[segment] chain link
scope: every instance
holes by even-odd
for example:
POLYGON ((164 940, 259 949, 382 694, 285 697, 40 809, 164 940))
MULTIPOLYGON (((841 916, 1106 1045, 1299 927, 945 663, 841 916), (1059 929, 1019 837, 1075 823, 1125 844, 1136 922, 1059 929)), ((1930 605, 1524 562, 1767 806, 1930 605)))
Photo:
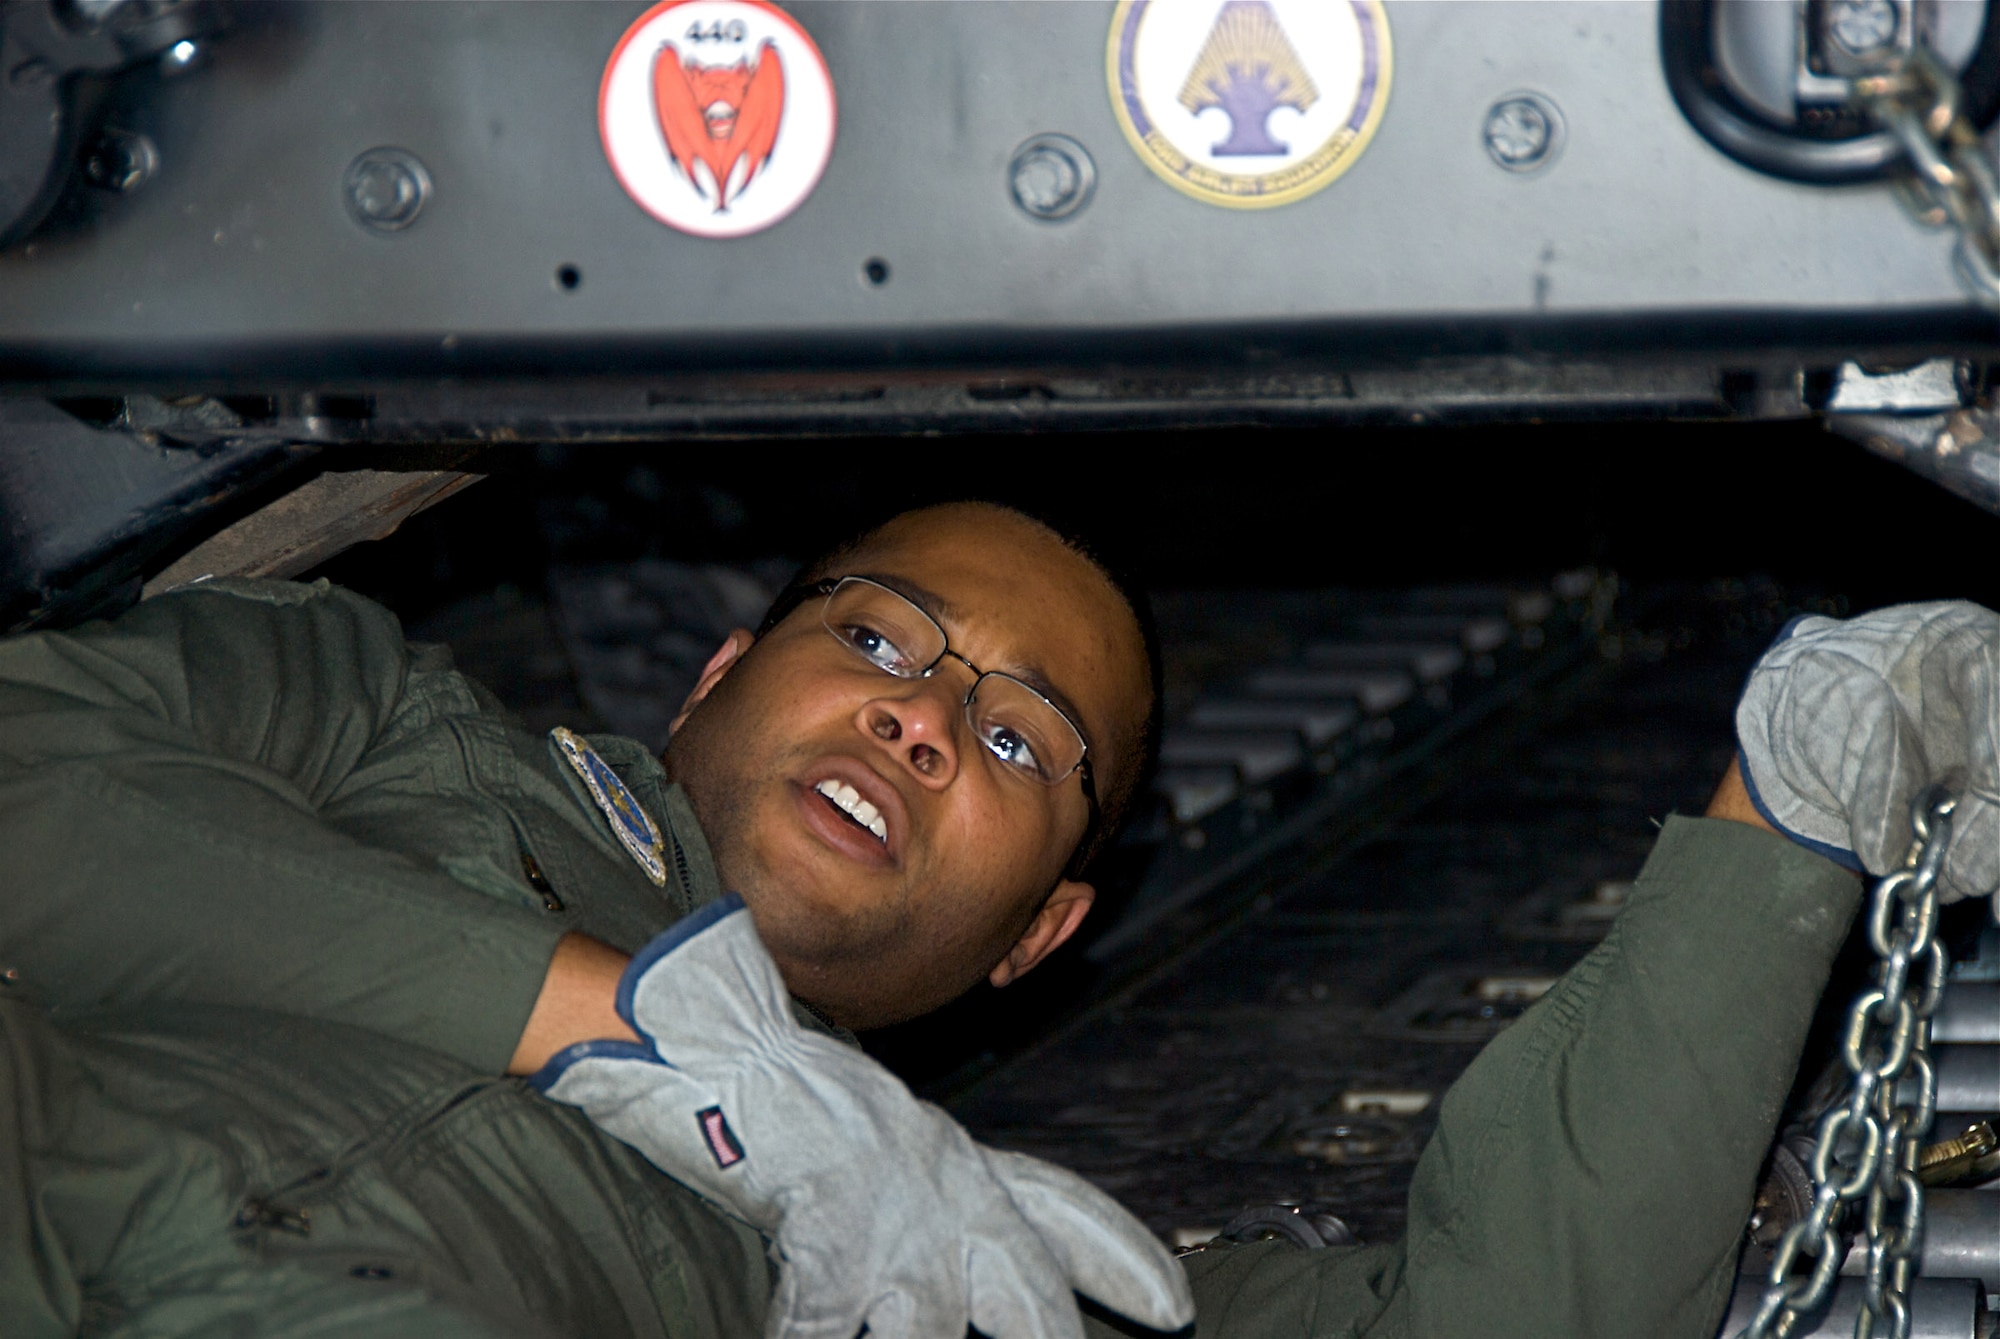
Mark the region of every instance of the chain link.
POLYGON ((1848 1010, 1840 1054, 1851 1079, 1844 1099, 1825 1110, 1816 1128, 1812 1209, 1778 1242, 1765 1293, 1743 1339, 1786 1339, 1802 1317, 1822 1307, 1832 1290, 1846 1253, 1842 1226, 1859 1204, 1868 1249, 1864 1301, 1853 1331, 1857 1339, 1908 1339, 1910 1324, 1907 1295, 1923 1246, 1924 1189, 1917 1175, 1921 1144, 1935 1111, 1936 1081, 1929 1055, 1929 1026, 1946 981, 1948 958, 1936 935, 1939 902, 1936 883, 1950 835, 1954 798, 1933 786, 1913 807, 1914 840, 1904 866, 1875 883, 1868 912, 1868 939, 1879 959, 1874 986, 1859 993, 1848 1010), (1801 1256, 1812 1260, 1811 1272, 1797 1276, 1801 1256))
POLYGON ((1906 185, 1913 212, 1928 226, 1953 225, 1959 234, 1954 265, 1962 282, 1981 303, 2000 310, 2000 184, 1977 131, 1963 111, 1963 95, 1957 80, 1926 47, 1918 46, 1886 69, 1851 79, 1849 97, 1900 143, 1912 169, 1906 185))

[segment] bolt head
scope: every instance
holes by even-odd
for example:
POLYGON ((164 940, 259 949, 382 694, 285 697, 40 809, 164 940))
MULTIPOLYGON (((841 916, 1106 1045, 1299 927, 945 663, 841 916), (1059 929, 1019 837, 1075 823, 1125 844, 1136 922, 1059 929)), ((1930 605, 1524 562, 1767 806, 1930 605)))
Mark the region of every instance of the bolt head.
POLYGON ((428 171, 417 157, 401 149, 382 147, 362 153, 348 166, 343 178, 343 194, 351 215, 364 226, 379 232, 401 231, 415 221, 430 197, 432 185, 428 171))
POLYGON ((1830 0, 1825 11, 1825 30, 1835 43, 1852 55, 1865 56, 1879 52, 1895 40, 1899 25, 1898 12, 1891 0, 1830 0))
POLYGON ((1560 112, 1549 99, 1535 93, 1514 93, 1496 101, 1489 109, 1483 122, 1482 135, 1487 152, 1496 164, 1510 172, 1525 173, 1537 171, 1554 161, 1562 146, 1564 125, 1560 112))
POLYGON ((86 179, 97 188, 120 193, 129 193, 144 185, 158 169, 160 160, 157 147, 150 137, 140 133, 113 127, 105 130, 92 145, 82 161, 86 179))
POLYGON ((1033 137, 1016 148, 1009 165, 1009 187, 1013 200, 1022 211, 1041 221, 1056 221, 1073 216, 1088 203, 1095 186, 1094 162, 1081 144, 1066 136, 1050 134, 1033 137))

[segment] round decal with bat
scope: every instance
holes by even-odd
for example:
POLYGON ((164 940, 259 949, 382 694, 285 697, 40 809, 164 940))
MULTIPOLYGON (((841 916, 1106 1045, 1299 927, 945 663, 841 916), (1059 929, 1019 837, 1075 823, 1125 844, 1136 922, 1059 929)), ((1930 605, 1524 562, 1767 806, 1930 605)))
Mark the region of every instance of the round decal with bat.
POLYGON ((605 153, 620 184, 643 209, 665 224, 697 236, 727 238, 756 233, 784 219, 813 192, 831 155, 837 123, 833 84, 824 59, 810 36, 787 13, 762 0, 667 0, 647 11, 626 30, 606 65, 599 96, 599 126, 605 153))
POLYGON ((1317 192, 1341 175, 1363 152, 1381 120, 1389 92, 1392 48, 1381 0, 1121 0, 1114 13, 1105 56, 1114 112, 1134 150, 1163 181, 1198 199, 1235 209, 1281 205, 1317 192))

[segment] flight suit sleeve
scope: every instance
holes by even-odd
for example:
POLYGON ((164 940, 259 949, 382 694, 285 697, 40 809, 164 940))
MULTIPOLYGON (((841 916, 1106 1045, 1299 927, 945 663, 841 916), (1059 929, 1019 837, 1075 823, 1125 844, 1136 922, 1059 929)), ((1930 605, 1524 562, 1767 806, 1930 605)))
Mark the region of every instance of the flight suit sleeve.
POLYGON ((1576 1335, 1711 1339, 1727 1305, 1754 1188, 1826 978, 1860 902, 1857 876, 1771 833, 1722 819, 1670 819, 1613 932, 1540 1002, 1484 1050, 1444 1098, 1436 1133, 1420 1159, 1409 1197, 1409 1232, 1401 1244, 1305 1252, 1277 1242, 1205 1250, 1184 1259, 1196 1293, 1199 1336, 1344 1336, 1497 1339, 1576 1335))
POLYGON ((406 858, 356 841, 318 819, 397 710, 410 669, 399 626, 387 610, 324 583, 222 582, 150 600, 112 622, 0 640, 0 845, 9 866, 0 890, 0 990, 54 1012, 176 1001, 249 1006, 360 1026, 451 1054, 490 1073, 504 1069, 531 1009, 562 927, 406 858))

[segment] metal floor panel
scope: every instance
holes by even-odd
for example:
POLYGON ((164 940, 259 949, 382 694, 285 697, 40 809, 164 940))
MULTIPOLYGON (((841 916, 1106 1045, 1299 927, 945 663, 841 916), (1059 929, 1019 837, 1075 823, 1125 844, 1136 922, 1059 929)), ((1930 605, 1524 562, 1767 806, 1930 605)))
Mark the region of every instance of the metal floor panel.
POLYGON ((1298 1202, 1337 1214, 1371 1241, 1401 1232, 1410 1172, 1435 1119, 1436 1099, 1413 1118, 1342 1111, 1342 1095, 1370 1089, 1442 1091, 1477 1053, 1479 1043, 1388 1036, 1391 1006, 1426 978, 1552 975, 1588 951, 1588 942, 1524 939, 1506 928, 1521 901, 1566 879, 1586 899, 1600 879, 1635 874, 1659 821, 1671 812, 1700 813, 1732 752, 1729 711, 1770 615, 1757 614, 1734 636, 1697 632, 1687 650, 1665 652, 1671 633, 1636 638, 1642 653, 1565 723, 1542 729, 1506 765, 1463 783, 1362 849, 1267 896, 1230 933, 982 1082, 953 1106, 977 1137, 1067 1164, 1113 1193, 1164 1236, 1214 1231, 1248 1204, 1298 1202))

